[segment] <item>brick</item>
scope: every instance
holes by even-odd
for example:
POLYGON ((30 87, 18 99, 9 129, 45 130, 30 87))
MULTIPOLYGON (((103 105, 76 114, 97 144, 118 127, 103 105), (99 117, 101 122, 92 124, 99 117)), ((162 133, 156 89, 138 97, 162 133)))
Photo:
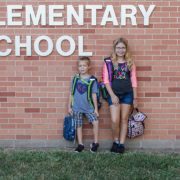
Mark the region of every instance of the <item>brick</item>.
POLYGON ((51 135, 46 137, 48 138, 46 139, 51 140, 58 140, 59 139, 59 135, 51 135))
POLYGON ((156 92, 152 93, 145 93, 145 97, 160 97, 160 93, 156 92))
POLYGON ((0 98, 0 102, 7 102, 7 98, 0 98))
POLYGON ((168 134, 174 134, 172 135, 180 134, 180 130, 170 130, 169 129, 168 134))
POLYGON ((24 119, 14 119, 16 118, 12 119, 8 122, 14 124, 24 123, 24 119))
POLYGON ((39 81, 39 78, 37 77, 24 77, 24 81, 39 81))
POLYGON ((40 108, 25 108, 25 112, 28 113, 39 113, 40 112, 40 108))
MULTIPOLYGON (((36 140, 37 138, 37 140, 42 139, 47 139, 47 136, 45 135, 32 135, 32 137, 31 135, 32 139, 36 140)), ((40 147, 42 147, 41 145, 40 147)))
POLYGON ((138 66, 137 69, 137 71, 152 71, 152 67, 150 66, 138 66))
POLYGON ((41 108, 41 112, 44 113, 55 113, 56 112, 56 108, 41 108))
POLYGON ((37 86, 35 87, 42 86, 47 86, 47 82, 32 82, 32 86, 37 86))
POLYGON ((16 135, 16 139, 18 140, 22 140, 25 139, 26 140, 31 139, 31 136, 29 135, 16 135))
POLYGON ((17 127, 19 129, 28 129, 32 128, 32 125, 30 124, 17 124, 16 128, 17 127))
POLYGON ((40 102, 55 102, 55 99, 53 98, 40 98, 40 102))
POLYGON ((39 56, 24 56, 24 60, 39 60, 39 56))
POLYGON ((0 115, 0 119, 4 119, 5 117, 5 119, 10 118, 14 118, 16 116, 14 114, 10 114, 10 113, 5 114, 1 113, 0 115))
POLYGON ((22 81, 24 79, 21 77, 8 77, 8 81, 22 81))
POLYGON ((138 81, 151 81, 151 77, 137 77, 138 81))
MULTIPOLYGON (((38 118, 42 118, 46 119, 47 118, 47 114, 34 114, 33 113, 32 118, 37 119, 38 118)), ((45 123, 44 121, 46 120, 42 121, 45 123)), ((48 122, 47 121, 47 123, 48 123, 48 122)))
POLYGON ((7 141, 15 139, 15 136, 13 135, 0 135, 0 139, 4 141, 3 142, 4 143, 0 143, 1 147, 13 147, 13 143, 6 143, 4 142, 6 139, 7 141))
POLYGON ((180 88, 178 87, 171 87, 167 89, 169 90, 167 91, 172 92, 180 92, 180 88))
POLYGON ((24 93, 20 92, 22 93, 16 93, 16 97, 31 97, 31 93, 24 93))
POLYGON ((69 77, 56 77, 56 81, 66 81, 70 82, 71 78, 69 77))
POLYGON ((48 124, 35 124, 34 126, 33 124, 33 129, 44 129, 44 130, 49 128, 48 124))
POLYGON ((24 71, 38 71, 40 69, 37 67, 26 66, 28 67, 24 67, 24 71))
POLYGON ((1 127, 3 129, 14 129, 16 126, 13 124, 2 124, 1 127))
POLYGON ((0 88, 1 86, 5 87, 3 86, 7 87, 11 87, 15 86, 15 83, 13 82, 0 82, 0 88))

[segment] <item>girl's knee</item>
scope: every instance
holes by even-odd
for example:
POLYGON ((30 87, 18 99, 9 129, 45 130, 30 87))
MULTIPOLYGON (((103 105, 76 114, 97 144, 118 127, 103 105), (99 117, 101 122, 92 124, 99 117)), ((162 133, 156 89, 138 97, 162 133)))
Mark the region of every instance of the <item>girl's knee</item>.
POLYGON ((118 119, 112 119, 112 123, 114 124, 118 124, 120 120, 118 119))
POLYGON ((123 119, 121 120, 121 124, 127 124, 128 122, 128 117, 127 119, 123 119))

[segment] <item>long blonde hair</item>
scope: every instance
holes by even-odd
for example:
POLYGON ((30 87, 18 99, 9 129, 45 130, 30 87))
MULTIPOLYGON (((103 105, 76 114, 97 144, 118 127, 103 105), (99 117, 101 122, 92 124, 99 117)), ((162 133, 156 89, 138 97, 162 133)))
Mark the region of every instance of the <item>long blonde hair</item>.
POLYGON ((127 40, 123 38, 118 38, 118 39, 113 41, 113 51, 111 55, 111 58, 114 64, 115 63, 117 62, 117 55, 115 49, 116 51, 116 48, 117 44, 122 43, 125 45, 126 49, 125 57, 124 58, 127 63, 128 67, 128 68, 130 71, 133 64, 133 61, 131 55, 129 51, 128 44, 127 40))

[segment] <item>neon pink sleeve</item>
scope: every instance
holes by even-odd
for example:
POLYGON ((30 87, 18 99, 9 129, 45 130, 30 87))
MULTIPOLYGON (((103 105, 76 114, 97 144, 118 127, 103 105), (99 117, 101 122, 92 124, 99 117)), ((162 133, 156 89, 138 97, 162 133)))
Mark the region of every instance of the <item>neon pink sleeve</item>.
POLYGON ((102 74, 103 83, 106 84, 110 83, 109 80, 108 76, 108 72, 106 64, 104 62, 103 69, 103 76, 102 74))
POLYGON ((133 63, 131 73, 131 77, 132 87, 137 87, 137 80, 136 71, 136 67, 133 63))

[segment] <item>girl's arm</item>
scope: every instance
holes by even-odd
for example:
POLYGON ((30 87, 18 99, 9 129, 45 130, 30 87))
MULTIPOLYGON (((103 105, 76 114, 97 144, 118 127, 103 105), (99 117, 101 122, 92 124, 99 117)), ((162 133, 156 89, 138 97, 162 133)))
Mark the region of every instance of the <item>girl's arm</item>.
POLYGON ((131 74, 131 78, 132 86, 133 88, 137 88, 137 79, 136 72, 136 68, 135 64, 132 65, 131 74))
POLYGON ((135 64, 133 64, 131 72, 131 79, 133 90, 134 97, 134 101, 133 104, 136 109, 137 105, 137 79, 136 72, 136 68, 135 64))
POLYGON ((137 106, 137 87, 136 89, 134 86, 133 91, 134 96, 133 103, 134 108, 137 108, 138 104, 137 106))
POLYGON ((111 97, 115 96, 115 95, 110 84, 111 83, 106 83, 105 86, 108 92, 111 97))

